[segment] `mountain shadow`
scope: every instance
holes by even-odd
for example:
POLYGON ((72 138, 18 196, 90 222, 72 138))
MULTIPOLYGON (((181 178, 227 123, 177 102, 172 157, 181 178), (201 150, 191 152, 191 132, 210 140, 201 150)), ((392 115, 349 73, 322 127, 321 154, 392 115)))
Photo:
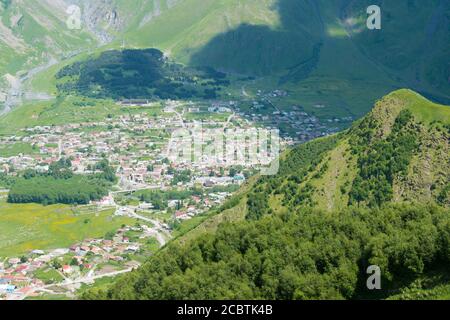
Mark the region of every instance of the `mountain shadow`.
MULTIPOLYGON (((244 24, 228 32, 221 34, 214 38, 205 46, 192 56, 191 61, 192 65, 206 65, 221 70, 241 74, 260 76, 272 75, 297 67, 314 60, 321 42, 321 35, 323 31, 323 26, 317 5, 315 1, 279 0, 275 9, 279 12, 280 20, 280 26, 273 28, 266 26, 259 26, 244 24)), ((315 66, 309 66, 309 71, 315 66)))

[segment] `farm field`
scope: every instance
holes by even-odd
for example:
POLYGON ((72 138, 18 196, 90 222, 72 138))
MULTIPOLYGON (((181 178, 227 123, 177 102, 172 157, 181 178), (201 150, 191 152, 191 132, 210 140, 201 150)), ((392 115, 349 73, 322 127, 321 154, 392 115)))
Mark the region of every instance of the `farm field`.
POLYGON ((72 244, 87 238, 103 237, 107 232, 118 229, 124 224, 134 225, 134 219, 123 217, 113 217, 113 210, 107 210, 96 213, 90 210, 75 210, 71 206, 61 205, 44 206, 35 204, 7 204, 4 199, 0 199, 0 257, 5 257, 18 256, 35 249, 44 250, 69 247, 72 244))

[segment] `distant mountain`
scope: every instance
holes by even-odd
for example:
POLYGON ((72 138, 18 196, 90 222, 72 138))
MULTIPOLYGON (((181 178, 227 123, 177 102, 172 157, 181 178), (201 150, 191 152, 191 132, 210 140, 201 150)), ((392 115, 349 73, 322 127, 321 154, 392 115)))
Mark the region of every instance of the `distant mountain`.
POLYGON ((0 46, 2 53, 0 64, 0 71, 14 74, 16 72, 46 61, 51 57, 58 58, 72 56, 81 52, 94 50, 98 47, 109 44, 115 39, 122 44, 120 35, 131 29, 136 29, 140 23, 149 22, 153 16, 157 16, 177 3, 177 0, 160 1, 146 0, 127 1, 121 0, 43 0, 1 0, 0 5, 0 46), (76 10, 71 6, 77 6, 80 10, 76 10), (77 19, 81 20, 79 26, 76 22, 77 19))
POLYGON ((49 60, 51 56, 63 55, 70 52, 93 46, 95 42, 91 35, 85 32, 74 33, 65 26, 66 16, 65 11, 67 7, 63 1, 42 1, 32 0, 28 1, 2 0, 0 6, 0 46, 2 54, 0 58, 0 68, 2 75, 6 73, 14 74, 18 71, 31 67, 49 60))
POLYGON ((450 164, 449 160, 450 124, 450 107, 432 103, 421 96, 409 90, 398 90, 378 101, 372 112, 345 132, 298 146, 283 155, 279 175, 262 177, 248 185, 223 207, 222 211, 160 251, 138 270, 121 278, 111 286, 84 292, 83 299, 385 299, 442 299, 450 295, 450 275, 448 271, 450 235, 450 164), (367 290, 367 268, 372 265, 378 266, 381 271, 382 290, 367 290))
POLYGON ((80 52, 124 48, 158 48, 173 60, 187 65, 212 67, 220 71, 257 77, 256 87, 282 87, 288 90, 310 110, 317 104, 321 104, 340 113, 360 117, 366 113, 376 98, 401 87, 408 87, 436 101, 450 103, 449 45, 450 3, 445 0, 430 0, 425 7, 420 0, 378 1, 382 11, 382 30, 368 30, 366 26, 367 8, 373 1, 334 0, 159 0, 101 0, 96 1, 78 0, 39 1, 34 0, 3 0, 0 6, 0 72, 13 74, 48 61, 50 56, 58 58, 72 56, 80 52), (69 30, 66 25, 68 17, 66 10, 73 3, 81 8, 82 17, 81 30, 69 30))
MULTIPOLYGON (((321 81, 322 92, 337 95, 346 90, 345 82, 355 90, 368 94, 369 88, 382 87, 380 94, 386 94, 396 87, 408 87, 446 103, 450 101, 449 70, 447 57, 450 53, 449 35, 450 17, 450 2, 443 0, 432 0, 425 6, 419 0, 379 1, 382 12, 382 30, 369 30, 366 26, 367 15, 366 10, 374 1, 337 0, 333 1, 291 0, 256 1, 206 1, 200 6, 193 0, 186 0, 142 27, 139 32, 130 34, 131 44, 135 38, 137 44, 162 47, 176 59, 195 65, 208 65, 224 71, 257 76, 277 76, 280 84, 292 83, 298 86, 314 83, 313 89, 319 90, 315 81, 321 81), (195 11, 196 21, 192 19, 193 13, 191 8, 203 8, 195 11), (332 90, 331 86, 337 86, 340 90, 332 90), (333 79, 339 79, 342 83, 335 83, 333 79)), ((351 103, 353 91, 344 94, 346 103, 351 103)))

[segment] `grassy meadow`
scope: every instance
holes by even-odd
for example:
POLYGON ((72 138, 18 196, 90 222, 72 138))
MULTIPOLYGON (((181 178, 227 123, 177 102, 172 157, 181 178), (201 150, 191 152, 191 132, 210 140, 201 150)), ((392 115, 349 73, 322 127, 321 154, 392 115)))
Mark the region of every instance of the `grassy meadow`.
POLYGON ((38 152, 38 150, 34 149, 30 144, 26 143, 18 142, 20 143, 16 143, 8 145, 0 145, 0 157, 6 157, 17 156, 20 154, 25 154, 30 155, 34 154, 38 152))
POLYGON ((36 249, 45 250, 68 247, 77 242, 88 238, 104 236, 108 232, 120 228, 122 224, 129 224, 134 225, 135 221, 134 219, 122 217, 113 217, 113 210, 108 210, 97 212, 93 210, 82 210, 65 205, 60 205, 44 206, 36 204, 12 204, 6 203, 5 199, 0 199, 0 257, 5 257, 18 256, 29 252, 36 249))

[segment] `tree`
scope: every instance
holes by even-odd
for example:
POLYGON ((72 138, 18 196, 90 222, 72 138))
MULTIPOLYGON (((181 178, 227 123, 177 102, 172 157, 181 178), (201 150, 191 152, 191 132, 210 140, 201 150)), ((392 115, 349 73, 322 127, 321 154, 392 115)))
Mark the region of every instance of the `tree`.
POLYGON ((111 231, 107 232, 105 235, 105 239, 108 240, 112 240, 114 238, 115 234, 115 232, 111 231))
POLYGON ((73 266, 78 266, 79 264, 77 259, 76 258, 72 258, 70 262, 70 265, 73 266))
POLYGON ((57 260, 53 260, 52 263, 53 268, 57 269, 61 269, 62 268, 62 264, 57 260))
POLYGON ((232 177, 236 176, 238 173, 237 169, 233 167, 231 168, 230 168, 229 172, 229 176, 232 177))

